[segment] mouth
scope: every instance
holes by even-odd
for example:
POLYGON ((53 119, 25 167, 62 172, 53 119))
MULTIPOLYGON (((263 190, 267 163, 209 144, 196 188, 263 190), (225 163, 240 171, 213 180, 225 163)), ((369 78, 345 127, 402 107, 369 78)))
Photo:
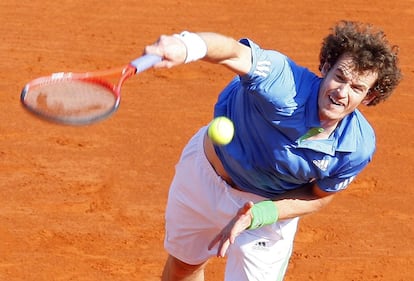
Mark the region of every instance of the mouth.
POLYGON ((346 106, 340 102, 333 97, 334 96, 329 95, 329 100, 330 98, 331 103, 337 106, 346 106))

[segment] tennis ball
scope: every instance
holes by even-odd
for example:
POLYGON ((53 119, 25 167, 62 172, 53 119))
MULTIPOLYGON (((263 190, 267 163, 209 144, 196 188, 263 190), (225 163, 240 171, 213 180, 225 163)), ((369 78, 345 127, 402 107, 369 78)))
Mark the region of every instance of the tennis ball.
POLYGON ((232 121, 226 117, 222 116, 220 117, 216 117, 210 124, 208 130, 208 135, 213 142, 218 145, 226 145, 232 141, 234 134, 234 126, 232 121))

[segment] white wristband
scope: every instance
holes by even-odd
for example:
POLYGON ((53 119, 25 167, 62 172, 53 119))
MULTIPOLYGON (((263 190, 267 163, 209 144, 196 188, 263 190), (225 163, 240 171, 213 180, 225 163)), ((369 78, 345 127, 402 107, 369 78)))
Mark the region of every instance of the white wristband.
POLYGON ((198 34, 189 32, 188 31, 184 31, 179 34, 174 34, 174 37, 176 37, 180 39, 184 44, 186 48, 187 53, 186 56, 184 63, 189 63, 200 59, 205 57, 207 53, 207 46, 205 42, 198 34))

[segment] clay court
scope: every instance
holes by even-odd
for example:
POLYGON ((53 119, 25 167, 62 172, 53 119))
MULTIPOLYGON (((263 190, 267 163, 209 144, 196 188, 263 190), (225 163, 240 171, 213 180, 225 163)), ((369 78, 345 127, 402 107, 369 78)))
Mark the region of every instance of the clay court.
MULTIPOLYGON (((0 281, 32 280, 36 281, 159 280, 166 255, 163 249, 164 211, 169 184, 182 148, 197 129, 211 120, 213 107, 218 93, 233 76, 228 70, 202 62, 170 69, 150 70, 125 82, 121 107, 114 116, 100 123, 85 127, 59 126, 36 119, 21 108, 19 98, 22 87, 33 78, 59 71, 81 72, 122 66, 141 54, 144 46, 153 42, 162 34, 176 33, 186 29, 194 31, 216 31, 236 38, 249 37, 264 47, 280 50, 301 64, 317 72, 320 43, 330 27, 342 19, 365 21, 382 26, 391 42, 400 46, 400 63, 405 78, 395 93, 387 102, 371 108, 361 108, 377 132, 378 143, 374 160, 345 192, 338 195, 330 206, 319 213, 305 217, 301 221, 292 258, 285 281, 319 280, 352 281, 366 280, 403 281, 413 280, 414 270, 414 148, 414 98, 412 94, 414 75, 414 0, 388 1, 275 1, 215 0, 209 1, 141 0, 100 1, 90 0, 55 1, 47 0, 2 0, 0 7, 0 281)), ((207 269, 206 280, 223 280, 224 259, 212 259, 207 269)))

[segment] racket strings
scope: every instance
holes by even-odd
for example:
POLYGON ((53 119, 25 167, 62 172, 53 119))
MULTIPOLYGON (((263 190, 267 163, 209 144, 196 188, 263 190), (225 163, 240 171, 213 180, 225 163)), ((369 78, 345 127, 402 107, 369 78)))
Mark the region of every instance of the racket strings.
POLYGON ((91 120, 101 118, 109 114, 115 110, 119 103, 119 98, 115 91, 115 86, 105 81, 89 78, 81 80, 65 79, 47 81, 29 88, 25 95, 24 102, 26 106, 36 113, 48 118, 59 120, 72 123, 85 123, 91 120))
POLYGON ((161 61, 161 57, 154 55, 144 55, 130 62, 129 64, 122 67, 101 71, 78 73, 69 73, 61 72, 55 73, 47 77, 40 77, 26 84, 21 94, 21 103, 31 112, 44 118, 44 119, 70 125, 80 125, 89 124, 107 117, 111 114, 119 107, 121 87, 125 80, 133 75, 144 71, 161 61))

